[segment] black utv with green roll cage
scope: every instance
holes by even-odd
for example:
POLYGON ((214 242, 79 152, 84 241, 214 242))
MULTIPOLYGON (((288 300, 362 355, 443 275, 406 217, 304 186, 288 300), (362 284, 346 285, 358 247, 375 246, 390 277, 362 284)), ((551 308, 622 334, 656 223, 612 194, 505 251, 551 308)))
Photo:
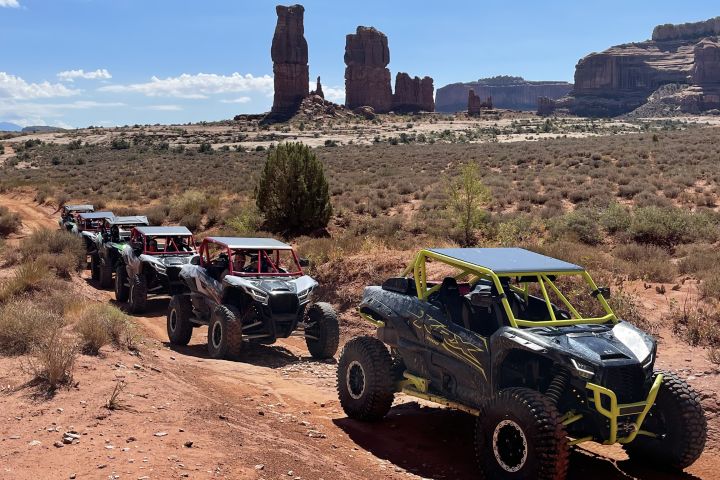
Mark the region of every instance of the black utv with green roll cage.
POLYGON ((118 266, 122 264, 122 250, 129 240, 131 231, 134 227, 150 225, 146 216, 118 216, 111 218, 105 219, 98 233, 95 237, 95 250, 91 255, 91 276, 93 280, 98 280, 102 288, 109 288, 113 282, 113 273, 117 273, 118 266))
POLYGON ((396 392, 401 392, 476 415, 475 449, 484 478, 531 479, 565 479, 571 445, 592 441, 604 444, 621 444, 631 459, 648 461, 653 465, 677 470, 688 467, 702 454, 708 426, 697 394, 674 373, 655 370, 656 339, 627 322, 618 319, 606 299, 610 290, 597 287, 587 272, 579 266, 518 248, 422 249, 401 277, 388 279, 382 286, 366 287, 358 313, 378 327, 376 337, 358 337, 345 344, 338 366, 337 386, 342 407, 349 417, 365 421, 380 420, 389 410, 396 392), (438 283, 427 280, 431 270, 438 270, 438 283), (569 298, 568 291, 579 291, 586 290, 569 298))

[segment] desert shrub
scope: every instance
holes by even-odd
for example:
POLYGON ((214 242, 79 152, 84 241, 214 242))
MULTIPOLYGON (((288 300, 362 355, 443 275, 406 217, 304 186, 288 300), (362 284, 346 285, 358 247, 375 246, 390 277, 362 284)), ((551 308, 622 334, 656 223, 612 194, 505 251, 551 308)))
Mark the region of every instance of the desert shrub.
POLYGON ((205 193, 193 190, 188 190, 174 200, 171 204, 168 214, 172 220, 177 221, 183 218, 191 215, 195 215, 200 218, 211 209, 219 207, 219 198, 216 196, 212 196, 205 193))
POLYGON ((232 231, 233 234, 241 236, 253 236, 261 229, 263 220, 262 217, 255 204, 248 203, 242 205, 238 208, 233 209, 233 211, 228 212, 231 216, 224 221, 225 226, 232 231))
POLYGON ((22 223, 20 217, 16 213, 10 212, 8 208, 4 206, 0 206, 0 237, 4 237, 16 232, 20 230, 22 223))
POLYGON ((640 278, 645 280, 657 282, 672 282, 677 274, 677 270, 666 250, 653 245, 648 245, 631 243, 617 246, 613 252, 614 256, 627 262, 625 270, 634 279, 640 278))
POLYGON ((36 380, 43 383, 52 391, 62 384, 70 383, 72 380, 73 369, 76 357, 76 346, 73 340, 64 336, 61 328, 54 328, 44 337, 33 351, 33 356, 29 361, 29 366, 36 380))
POLYGON ((681 303, 671 300, 669 312, 664 318, 667 322, 671 324, 673 333, 680 337, 689 344, 693 346, 703 345, 716 347, 720 346, 720 319, 717 312, 708 311, 705 306, 697 302, 692 302, 687 299, 681 303))
POLYGON ((0 304, 7 301, 12 298, 23 294, 35 291, 45 291, 50 289, 55 285, 53 281, 57 281, 45 263, 40 261, 22 263, 18 266, 11 277, 1 282, 0 283, 0 304))
POLYGON ((485 220, 487 213, 484 208, 490 201, 491 197, 490 190, 483 184, 478 165, 472 161, 460 166, 460 174, 455 178, 448 179, 446 185, 448 200, 448 210, 453 216, 456 226, 462 233, 461 243, 467 246, 474 244, 474 232, 485 220))
POLYGON ((566 238, 574 239, 590 245, 595 245, 602 242, 601 233, 598 224, 597 216, 593 211, 586 209, 581 209, 566 213, 562 216, 553 218, 548 221, 548 227, 552 237, 555 239, 566 238))
POLYGON ((678 263, 679 272, 683 274, 691 274, 702 278, 707 272, 716 269, 720 264, 720 251, 714 246, 707 244, 691 244, 678 249, 677 255, 681 257, 678 263))
POLYGON ((48 331, 62 325, 62 316, 46 310, 38 306, 34 300, 27 298, 14 300, 0 306, 0 353, 7 355, 15 355, 28 353, 41 343, 42 339, 47 335, 48 331))
POLYGON ((285 232, 289 234, 309 233, 326 227, 332 214, 328 184, 324 172, 324 167, 310 148, 300 143, 282 143, 276 148, 270 150, 255 191, 256 205, 265 218, 266 225, 272 232, 285 232))
POLYGON ((111 142, 111 149, 116 150, 126 150, 130 148, 130 142, 127 140, 123 138, 115 137, 111 142))
POLYGON ((151 225, 162 225, 168 217, 170 209, 167 205, 157 205, 152 207, 151 207, 144 211, 143 215, 147 217, 151 225))
POLYGON ((518 215, 502 221, 497 225, 495 239, 497 243, 503 246, 510 246, 527 245, 543 237, 544 229, 542 222, 530 215, 518 215))
POLYGON ((200 214, 196 213, 192 213, 182 217, 179 221, 180 225, 187 227, 191 231, 198 231, 202 224, 202 218, 200 214))
POLYGON ((69 319, 75 321, 74 329, 80 336, 83 352, 95 356, 103 346, 111 343, 117 347, 135 349, 137 344, 138 334, 135 326, 127 315, 115 307, 110 305, 99 303, 88 303, 82 305, 73 312, 68 314, 69 319))
POLYGON ((47 184, 42 184, 44 185, 39 186, 35 194, 34 199, 38 204, 45 204, 47 200, 51 197, 53 193, 53 189, 47 184))
POLYGON ((639 243, 646 243, 664 246, 673 246, 686 241, 690 238, 690 214, 677 208, 656 207, 650 206, 635 209, 629 230, 630 235, 639 243))
POLYGON ((49 254, 52 256, 64 256, 65 260, 51 261, 49 266, 55 266, 62 265, 65 269, 74 264, 75 269, 81 268, 86 263, 86 250, 81 238, 69 232, 62 230, 50 230, 44 229, 33 232, 28 238, 24 239, 19 248, 23 260, 28 261, 34 261, 45 254, 49 254))
POLYGON ((606 210, 603 211, 600 216, 600 222, 601 224, 609 234, 613 234, 626 231, 629 229, 632 219, 630 211, 625 207, 617 203, 611 203, 606 210))

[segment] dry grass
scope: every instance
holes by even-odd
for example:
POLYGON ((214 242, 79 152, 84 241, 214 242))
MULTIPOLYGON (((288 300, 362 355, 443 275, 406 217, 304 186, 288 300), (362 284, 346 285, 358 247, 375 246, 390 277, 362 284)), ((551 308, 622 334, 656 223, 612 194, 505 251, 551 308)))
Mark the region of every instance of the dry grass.
POLYGON ((20 218, 17 214, 10 212, 8 208, 4 206, 0 206, 0 237, 5 237, 20 230, 22 223, 20 218))
POLYGON ((49 332, 59 328, 64 324, 61 316, 38 306, 32 299, 27 298, 7 303, 7 304, 0 306, 0 353, 7 355, 18 355, 30 352, 48 336, 49 332))
POLYGON ((79 336, 83 352, 90 355, 97 355, 102 347, 111 343, 118 348, 136 349, 139 335, 135 326, 129 317, 114 306, 100 303, 82 303, 67 314, 68 320, 74 323, 74 330, 79 336))
POLYGON ((36 382, 42 384, 52 391, 61 385, 71 383, 74 365, 77 353, 77 348, 74 339, 66 337, 62 329, 56 328, 49 331, 41 340, 33 350, 32 355, 28 360, 27 364, 34 377, 36 382))

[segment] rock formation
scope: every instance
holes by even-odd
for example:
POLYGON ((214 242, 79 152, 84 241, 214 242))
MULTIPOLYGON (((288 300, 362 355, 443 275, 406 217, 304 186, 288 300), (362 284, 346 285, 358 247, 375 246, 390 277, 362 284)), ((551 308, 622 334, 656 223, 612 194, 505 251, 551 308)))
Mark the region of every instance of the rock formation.
POLYGON ((392 108, 392 97, 390 72, 387 66, 390 61, 390 57, 387 37, 381 32, 372 27, 358 26, 355 34, 347 34, 344 60, 347 67, 345 71, 346 101, 346 106, 351 109, 363 106, 371 106, 376 113, 386 113, 392 108))
POLYGON ((271 55, 273 62, 274 84, 274 99, 270 116, 272 120, 281 120, 289 118, 296 112, 301 102, 308 94, 309 77, 308 60, 308 46, 304 36, 304 28, 303 24, 304 8, 300 5, 287 6, 277 6, 276 10, 278 18, 271 47, 271 55))
POLYGON ((663 109, 674 104, 678 109, 687 112, 697 112, 711 108, 717 108, 720 103, 717 95, 720 84, 720 53, 717 36, 720 32, 720 17, 706 21, 679 25, 662 25, 655 28, 651 40, 615 46, 603 52, 591 54, 580 60, 576 67, 574 88, 570 95, 572 113, 585 116, 613 116, 628 113, 647 103, 649 98, 662 99, 663 109), (662 94, 653 97, 653 93, 669 85, 676 85, 684 88, 674 88, 671 94, 664 88, 662 94))
POLYGON ((484 103, 479 96, 475 94, 474 90, 472 89, 468 91, 467 108, 468 115, 473 116, 480 115, 482 110, 490 110, 493 108, 492 97, 487 97, 484 103))
POLYGON ((324 99, 324 93, 322 89, 321 81, 320 80, 320 76, 317 77, 316 85, 316 89, 310 92, 310 95, 316 95, 324 99))
POLYGON ((430 112, 435 111, 433 79, 427 76, 421 79, 418 77, 411 78, 407 73, 400 72, 396 75, 395 88, 395 92, 393 95, 392 110, 396 112, 416 112, 423 111, 430 112))
POLYGON ((537 114, 541 116, 547 116, 551 115, 555 112, 556 106, 555 100, 550 98, 541 96, 542 97, 538 97, 538 105, 537 114))
POLYGON ((533 111, 537 108, 537 98, 543 96, 552 99, 556 99, 568 94, 572 89, 572 84, 565 82, 555 82, 551 81, 543 82, 527 81, 519 77, 513 77, 504 76, 477 80, 477 82, 459 83, 451 84, 438 89, 435 102, 437 111, 444 112, 453 112, 465 110, 467 105, 468 93, 471 89, 481 98, 492 97, 495 108, 533 111))

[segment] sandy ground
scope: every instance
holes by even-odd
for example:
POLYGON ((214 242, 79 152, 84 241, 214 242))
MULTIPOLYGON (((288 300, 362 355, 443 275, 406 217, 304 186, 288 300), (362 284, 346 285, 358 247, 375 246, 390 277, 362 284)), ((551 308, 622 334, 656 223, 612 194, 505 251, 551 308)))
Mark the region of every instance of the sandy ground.
MULTIPOLYGON (((170 478, 329 479, 406 478, 457 479, 477 478, 473 458, 471 418, 464 414, 440 408, 399 395, 388 417, 380 423, 364 424, 347 419, 339 406, 335 389, 335 362, 311 361, 301 339, 282 340, 273 346, 250 346, 240 362, 212 360, 206 356, 205 328, 196 329, 190 346, 179 348, 168 345, 165 330, 166 299, 151 300, 148 313, 135 318, 147 336, 138 355, 105 349, 99 357, 80 356, 75 371, 75 384, 48 399, 28 385, 23 358, 0 358, 0 479, 111 478, 170 478), (104 406, 118 380, 127 384, 120 396, 121 409, 110 411, 104 406), (77 443, 54 447, 71 430, 80 435, 77 443)), ((659 365, 677 370, 702 392, 710 424, 710 440, 704 456, 681 477, 629 465, 621 448, 586 444, 573 450, 569 478, 587 480, 717 478, 718 390, 720 379, 701 349, 689 348, 661 328, 659 365)), ((56 229, 56 222, 45 209, 34 206, 27 197, 1 195, 0 202, 19 212, 28 226, 43 225, 56 229)), ((99 289, 85 274, 74 280, 77 295, 112 303, 113 293, 99 289)), ((643 308, 654 309, 653 318, 658 318, 663 300, 653 291, 643 297, 643 308)))

